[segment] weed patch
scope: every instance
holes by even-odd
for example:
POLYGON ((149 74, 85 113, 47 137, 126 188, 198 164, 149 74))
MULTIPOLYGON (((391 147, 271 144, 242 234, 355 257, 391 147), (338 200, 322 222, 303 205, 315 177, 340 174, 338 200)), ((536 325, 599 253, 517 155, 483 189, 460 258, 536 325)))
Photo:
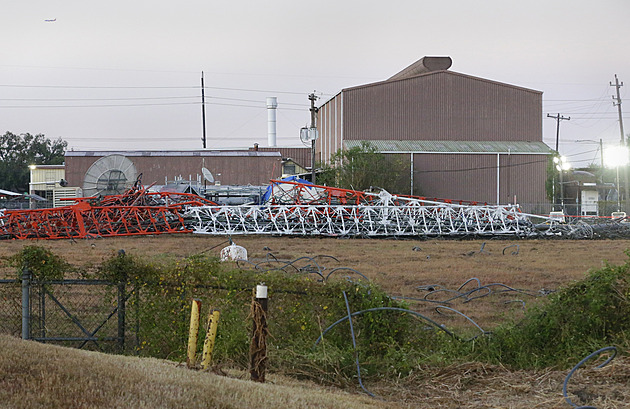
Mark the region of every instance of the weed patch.
POLYGON ((619 345, 628 347, 630 339, 630 261, 620 266, 606 265, 598 270, 591 271, 585 279, 575 282, 551 295, 546 302, 529 310, 521 321, 501 326, 495 330, 493 336, 483 341, 477 348, 479 358, 520 368, 539 368, 551 366, 566 367, 597 349, 609 345, 619 345))

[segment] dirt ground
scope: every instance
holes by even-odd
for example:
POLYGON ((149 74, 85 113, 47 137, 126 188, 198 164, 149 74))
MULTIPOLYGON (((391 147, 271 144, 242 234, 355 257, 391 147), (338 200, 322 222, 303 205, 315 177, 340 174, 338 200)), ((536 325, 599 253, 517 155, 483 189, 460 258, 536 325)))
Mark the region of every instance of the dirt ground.
MULTIPOLYGON (((511 317, 518 317, 524 306, 544 300, 543 294, 584 277, 588 270, 601 267, 603 263, 622 264, 629 258, 624 252, 630 247, 630 240, 573 241, 563 240, 355 240, 328 238, 303 238, 259 236, 233 237, 235 243, 246 248, 250 260, 255 263, 274 258, 289 261, 305 256, 312 257, 324 255, 336 258, 315 258, 325 273, 337 267, 348 267, 358 271, 384 288, 390 295, 443 300, 456 293, 444 292, 427 295, 427 287, 457 290, 469 279, 476 278, 481 285, 500 283, 515 289, 526 290, 528 294, 510 291, 503 293, 497 291, 466 303, 464 299, 453 300, 451 307, 466 314, 486 330, 511 317)), ((427 367, 428 376, 423 375, 389 383, 368 386, 373 392, 402 407, 549 408, 569 407, 562 397, 562 382, 567 371, 510 371, 502 367, 473 363, 435 370, 427 367)), ((172 255, 183 257, 203 252, 217 255, 227 244, 225 237, 184 234, 71 241, 6 241, 0 243, 0 257, 12 256, 24 246, 37 244, 51 249, 73 265, 87 267, 97 265, 123 248, 127 253, 150 258, 172 255)), ((584 372, 587 378, 575 378, 575 385, 585 384, 580 391, 585 397, 584 403, 598 403, 597 407, 623 407, 630 395, 627 384, 630 377, 628 357, 622 357, 605 369, 584 372)), ((432 303, 410 300, 410 307, 428 315, 457 332, 474 334, 477 330, 466 320, 453 314, 437 314, 432 303)), ((15 277, 15 271, 1 262, 0 278, 15 277)), ((346 270, 340 275, 355 279, 360 277, 346 270)), ((473 289, 478 281, 471 281, 461 291, 473 289)), ((303 259, 302 264, 313 264, 313 260, 303 259)))

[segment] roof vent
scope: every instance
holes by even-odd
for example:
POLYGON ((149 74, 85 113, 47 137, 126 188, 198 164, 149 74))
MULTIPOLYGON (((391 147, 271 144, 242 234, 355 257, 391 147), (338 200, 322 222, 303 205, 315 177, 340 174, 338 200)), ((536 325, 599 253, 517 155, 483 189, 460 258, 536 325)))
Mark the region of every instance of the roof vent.
POLYGON ((452 60, 449 56, 443 57, 433 57, 425 56, 393 76, 388 79, 387 81, 404 79, 409 78, 434 71, 448 70, 452 64, 452 60))

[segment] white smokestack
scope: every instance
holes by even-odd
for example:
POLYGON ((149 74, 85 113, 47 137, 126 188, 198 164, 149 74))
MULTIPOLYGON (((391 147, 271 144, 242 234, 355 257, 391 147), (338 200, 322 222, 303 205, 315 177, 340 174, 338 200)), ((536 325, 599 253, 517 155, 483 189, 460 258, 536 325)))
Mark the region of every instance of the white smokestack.
POLYGON ((276 119, 277 97, 267 97, 266 100, 268 112, 268 147, 276 147, 276 119))

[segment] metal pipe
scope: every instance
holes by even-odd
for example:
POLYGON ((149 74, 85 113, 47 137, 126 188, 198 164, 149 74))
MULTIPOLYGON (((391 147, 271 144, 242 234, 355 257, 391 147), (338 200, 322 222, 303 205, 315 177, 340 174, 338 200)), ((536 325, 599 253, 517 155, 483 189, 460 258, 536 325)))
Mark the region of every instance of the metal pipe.
POLYGON ((268 116, 268 147, 276 147, 276 136, 277 138, 276 125, 276 119, 277 97, 267 97, 266 100, 268 116))
POLYGON ((414 152, 410 153, 410 195, 414 195, 414 152))
POLYGON ((207 328, 208 328, 204 342, 202 356, 201 369, 204 370, 208 369, 211 361, 214 347, 220 313, 218 310, 213 310, 208 314, 207 328))
POLYGON ((497 153, 497 165, 496 184, 496 204, 498 205, 500 202, 500 153, 497 153))
POLYGON ((201 307, 201 301, 197 299, 193 299, 192 301, 190 323, 188 344, 187 353, 187 367, 192 368, 195 366, 196 360, 197 338, 198 336, 200 313, 201 307))

